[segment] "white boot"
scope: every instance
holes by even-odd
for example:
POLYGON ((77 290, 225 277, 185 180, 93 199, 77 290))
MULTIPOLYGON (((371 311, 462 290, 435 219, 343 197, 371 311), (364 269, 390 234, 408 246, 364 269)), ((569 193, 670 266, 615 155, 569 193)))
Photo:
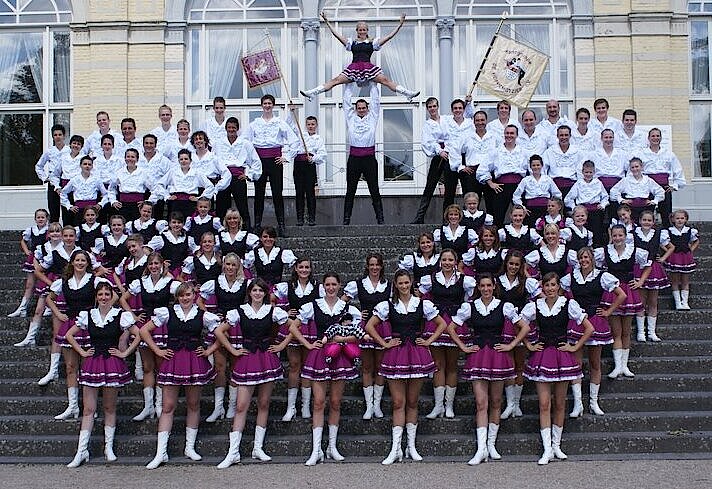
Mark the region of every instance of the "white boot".
POLYGON ((83 463, 89 461, 89 456, 88 445, 91 433, 91 430, 80 430, 77 452, 75 456, 71 462, 66 466, 69 468, 74 468, 78 467, 83 463))
POLYGON ((16 310, 6 316, 12 318, 17 317, 26 317, 27 315, 27 307, 29 300, 28 298, 23 297, 20 304, 16 310))
POLYGON ((142 381, 144 376, 143 367, 142 361, 140 353, 136 350, 135 357, 135 361, 134 376, 137 381, 142 381))
POLYGON ((520 407, 520 402, 523 389, 523 385, 515 385, 514 394, 514 408, 513 417, 519 417, 524 416, 520 407))
POLYGON ((416 442, 417 429, 417 425, 412 423, 407 423, 406 426, 407 441, 407 445, 405 453, 406 458, 410 458, 414 461, 422 461, 423 457, 417 452, 415 444, 416 442))
POLYGON ((676 311, 677 310, 681 310, 684 308, 683 307, 680 290, 672 290, 672 294, 675 304, 676 311))
POLYGON ((155 416, 154 399, 154 387, 143 387, 144 407, 142 411, 137 415, 133 417, 133 421, 142 421, 148 418, 152 418, 155 416))
POLYGON ((645 316, 636 316, 637 336, 636 338, 638 342, 646 342, 645 329, 645 316))
POLYGON ((311 418, 311 411, 310 404, 312 391, 311 387, 301 387, 301 399, 302 403, 301 408, 301 415, 303 419, 307 419, 311 418))
POLYGON ((361 419, 368 420, 372 419, 373 415, 373 400, 374 386, 372 385, 367 387, 363 387, 363 392, 365 401, 366 409, 361 419))
POLYGON ((216 468, 221 469, 227 468, 232 465, 236 463, 240 462, 240 445, 242 434, 242 432, 238 431, 232 431, 229 435, 230 444, 228 452, 226 456, 223 460, 216 468))
POLYGON ((590 396, 590 401, 589 403, 591 412, 596 415, 603 415, 605 414, 599 406, 598 403, 598 397, 600 385, 595 384, 591 383, 589 386, 590 396))
POLYGON ((576 418, 582 415, 584 411, 582 400, 582 388, 581 383, 571 384, 572 394, 573 392, 574 405, 570 415, 571 418, 576 418))
POLYGON ((628 361, 630 352, 630 348, 621 350, 622 354, 621 360, 622 370, 622 374, 626 377, 632 378, 635 374, 630 370, 628 366, 628 361))
POLYGON ((660 342, 661 340, 656 333, 656 329, 657 317, 647 316, 648 331, 648 335, 649 339, 653 342, 660 342))
POLYGON ((622 374, 622 355, 623 349, 613 349, 612 351, 614 362, 614 369, 608 374, 608 378, 615 379, 622 374))
POLYGON ((40 322, 35 322, 30 322, 26 336, 23 340, 14 344, 15 347, 36 346, 36 336, 38 331, 40 327, 40 322))
POLYGON ((381 405, 382 398, 385 386, 383 385, 374 384, 373 389, 373 415, 379 419, 384 417, 384 413, 382 412, 381 405))
POLYGON ((230 385, 228 388, 229 394, 228 404, 228 408, 226 414, 226 419, 234 419, 236 412, 236 407, 238 387, 230 385))
POLYGON ((117 458, 113 450, 114 437, 116 426, 108 426, 104 425, 104 433, 105 443, 104 450, 105 458, 107 462, 116 462, 117 458))
POLYGON ((505 388, 505 393, 507 404, 504 411, 502 412, 500 417, 504 420, 509 418, 514 412, 515 406, 514 402, 515 398, 515 385, 506 385, 505 388))
POLYGON ((300 94, 302 94, 308 101, 312 101, 312 98, 317 95, 326 91, 324 85, 318 85, 318 86, 312 89, 304 91, 300 90, 300 94))
POLYGON ((550 460, 554 459, 554 454, 552 450, 552 436, 550 428, 542 428, 540 431, 544 451, 537 463, 540 465, 544 465, 548 464, 550 460))
POLYGON ((454 403, 456 392, 457 387, 445 386, 445 418, 455 418, 454 407, 454 403))
POLYGON ((225 417, 224 399, 225 389, 224 387, 215 387, 214 392, 214 409, 210 416, 206 417, 206 422, 210 423, 214 423, 216 421, 225 417))
POLYGON ((688 302, 689 300, 689 289, 681 289, 680 291, 681 303, 681 309, 684 310, 689 310, 691 309, 688 302))
POLYGON ((339 453, 336 445, 337 441, 339 425, 329 425, 329 439, 326 457, 338 462, 343 461, 344 457, 339 453))
POLYGON ((566 454, 561 450, 560 446, 562 437, 563 427, 552 425, 551 430, 551 435, 552 451, 554 455, 557 459, 564 460, 568 458, 566 454))
POLYGON ((198 461, 202 460, 202 456, 195 451, 195 444, 198 432, 198 428, 192 428, 186 427, 185 436, 185 442, 184 455, 194 461, 198 461))
POLYGON ((388 456, 382 461, 382 465, 392 465, 396 460, 401 463, 403 456, 401 441, 402 439, 403 427, 399 426, 394 426, 392 429, 392 446, 388 456))
POLYGON ((266 427, 256 426, 255 431, 252 454, 251 455, 253 459, 257 459, 261 461, 270 461, 273 459, 263 451, 263 446, 264 440, 266 433, 266 427))
POLYGON ((412 101, 413 98, 417 97, 420 93, 420 91, 414 91, 406 88, 401 85, 397 85, 395 91, 407 97, 408 101, 412 101))
POLYGON ((474 456, 468 461, 468 465, 477 465, 487 460, 488 452, 487 444, 488 436, 487 427, 477 427, 476 432, 477 450, 474 456))
POLYGON ((286 411, 283 417, 281 421, 288 422, 292 420, 296 414, 296 401, 299 390, 298 388, 288 388, 287 393, 287 406, 286 411))
POLYGON ((490 423, 488 424, 487 445, 487 449, 489 456, 492 460, 499 460, 502 458, 496 449, 495 445, 499 428, 499 424, 490 423))
POLYGON ((38 385, 43 386, 49 384, 50 382, 58 379, 59 367, 61 356, 61 352, 52 352, 50 359, 50 366, 47 374, 42 378, 38 381, 38 385))
POLYGON ((161 387, 157 385, 155 389, 155 414, 157 418, 161 418, 160 417, 162 413, 162 389, 161 387))
POLYGON ((58 415, 53 418, 56 420, 67 420, 72 418, 77 419, 79 415, 79 407, 78 403, 79 387, 67 387, 68 402, 68 406, 65 411, 58 415))
POLYGON ((443 404, 445 395, 445 387, 443 386, 433 387, 434 393, 434 406, 431 412, 425 416, 428 419, 434 419, 438 417, 443 417, 445 412, 445 408, 443 404))
POLYGON ((168 430, 163 432, 158 432, 157 437, 157 449, 156 454, 153 460, 146 465, 147 470, 154 469, 158 467, 162 464, 168 461, 167 447, 170 433, 168 430))
POLYGON ((324 454, 321 447, 322 438, 323 430, 323 426, 313 428, 312 433, 312 452, 309 459, 305 463, 306 466, 313 466, 320 462, 324 462, 324 454))

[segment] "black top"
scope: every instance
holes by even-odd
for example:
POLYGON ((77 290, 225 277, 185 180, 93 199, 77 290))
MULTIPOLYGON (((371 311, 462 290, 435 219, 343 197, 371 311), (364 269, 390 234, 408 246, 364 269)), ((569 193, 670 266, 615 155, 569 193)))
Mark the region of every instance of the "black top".
MULTIPOLYGON (((372 317, 375 306, 381 302, 389 300, 391 293, 391 286, 389 282, 382 292, 375 291, 372 293, 367 292, 364 287, 361 279, 356 281, 360 308, 363 312, 365 310, 369 311, 368 316, 365 320, 366 321, 372 317)), ((354 318, 354 322, 356 322, 358 318, 354 318)))
POLYGON ((186 350, 193 351, 201 345, 201 335, 203 328, 203 320, 204 312, 199 310, 194 318, 184 321, 178 318, 173 307, 169 307, 169 316, 167 324, 168 340, 167 345, 168 349, 174 350, 186 350))
POLYGON ((605 260, 607 271, 617 278, 622 282, 630 282, 633 278, 633 269, 635 264, 636 250, 634 249, 630 256, 626 259, 621 258, 617 263, 612 260, 608 250, 608 246, 604 247, 605 260))
POLYGON ((311 292, 300 297, 296 293, 294 285, 290 282, 287 282, 287 296, 289 308, 299 310, 302 306, 319 298, 319 284, 315 281, 310 282, 312 286, 311 292))
POLYGON ((568 310, 568 301, 567 299, 558 313, 554 315, 547 317, 540 313, 538 306, 536 309, 536 323, 538 327, 538 342, 542 343, 546 346, 552 346, 557 347, 567 342, 567 326, 569 321, 568 310))
POLYGON ((373 44, 372 42, 359 42, 353 41, 351 47, 352 54, 353 56, 352 63, 363 62, 370 62, 371 55, 374 51, 373 44))
POLYGON ((389 300, 389 320, 391 327, 393 338, 399 338, 404 342, 409 342, 413 343, 421 335, 424 319, 423 302, 421 299, 418 305, 416 311, 403 314, 398 312, 394 304, 389 300))
POLYGON ((455 314, 460 306, 464 301, 465 296, 464 281, 464 275, 460 274, 457 282, 447 287, 436 280, 434 273, 431 277, 431 291, 432 301, 439 310, 441 314, 445 313, 451 316, 455 314))
POLYGON ((554 262, 550 262, 545 259, 540 248, 539 253, 540 257, 538 267, 542 277, 543 276, 550 272, 555 272, 558 277, 563 277, 566 273, 568 267, 567 254, 565 249, 562 256, 559 260, 554 262))
POLYGON ((509 232, 509 228, 506 226, 504 227, 505 239, 506 247, 510 249, 515 249, 520 251, 524 254, 528 253, 534 249, 534 246, 531 240, 531 228, 527 228, 527 231, 519 236, 515 236, 509 232))
POLYGON ((249 319, 241 307, 237 308, 240 319, 240 327, 243 339, 243 347, 252 353, 259 351, 266 352, 272 342, 273 336, 273 308, 271 308, 269 313, 260 319, 249 319))
POLYGON ((674 253, 686 253, 690 251, 689 245, 692 229, 688 227, 688 230, 678 235, 672 232, 669 232, 670 240, 675 247, 674 253))
POLYGON ((472 331, 474 335, 474 342, 480 347, 488 346, 493 347, 494 345, 502 342, 502 331, 504 323, 504 314, 503 309, 505 302, 501 301, 488 315, 482 315, 477 309, 474 304, 471 304, 471 315, 466 324, 472 331))
MULTIPOLYGON (((151 239, 159 234, 159 232, 156 226, 157 222, 155 219, 151 218, 148 222, 151 223, 144 229, 134 223, 132 226, 134 233, 138 233, 142 235, 144 240, 144 243, 148 243, 151 239)), ((132 222, 135 223, 140 221, 138 219, 132 222)))
POLYGON ((594 279, 590 281, 585 281, 582 284, 578 283, 573 274, 571 274, 571 292, 574 298, 585 312, 590 316, 596 315, 596 310, 600 305, 604 289, 601 283, 601 277, 602 271, 596 270, 594 279))
POLYGON ((224 235, 230 236, 228 232, 224 232, 220 234, 220 250, 222 255, 225 256, 229 253, 234 253, 238 255, 243 260, 247 251, 247 239, 249 233, 245 233, 242 239, 236 240, 232 243, 221 237, 224 235))
POLYGON ((215 278, 215 294, 217 305, 217 312, 225 315, 229 310, 236 309, 245 302, 248 280, 244 280, 239 288, 236 292, 232 292, 225 290, 220 286, 219 281, 215 278))
POLYGON ((103 237, 102 230, 102 226, 97 223, 96 227, 90 231, 86 229, 85 225, 81 225, 79 229, 80 229, 79 236, 77 240, 77 245, 82 249, 91 253, 91 249, 94 247, 96 240, 103 237))
POLYGON ((322 338, 327 328, 332 325, 338 322, 338 320, 348 307, 347 303, 342 303, 342 308, 336 308, 332 313, 328 314, 326 313, 320 308, 315 299, 312 303, 315 325, 316 323, 317 335, 318 338, 322 338))
POLYGON ((102 356, 106 358, 111 356, 108 350, 111 348, 118 348, 119 340, 123 332, 120 325, 121 313, 117 314, 113 319, 105 324, 104 327, 97 327, 93 320, 90 312, 88 315, 88 331, 90 338, 90 344, 95 350, 93 357, 102 356))
POLYGON ((70 318, 76 318, 80 311, 88 311, 94 306, 95 300, 95 296, 94 277, 92 276, 83 286, 78 289, 70 289, 67 279, 62 281, 62 291, 66 303, 67 311, 67 316, 70 318))
POLYGON ((581 249, 589 245, 588 232, 582 237, 571 227, 571 237, 567 244, 567 247, 572 250, 577 252, 581 249))
POLYGON ((442 226, 440 234, 440 240, 442 249, 450 248, 454 250, 461 256, 468 251, 469 245, 468 234, 468 230, 466 227, 463 233, 458 237, 453 240, 448 239, 445 233, 445 229, 450 227, 446 225, 442 226))
POLYGON ((103 237, 104 255, 104 266, 110 268, 114 268, 119 265, 124 258, 130 256, 126 244, 126 240, 123 241, 116 246, 113 245, 109 242, 108 237, 103 237))
POLYGON ((170 262, 171 269, 181 265, 186 257, 190 255, 189 245, 187 236, 183 235, 178 243, 172 243, 166 236, 164 232, 161 236, 163 242, 163 246, 161 250, 161 254, 164 259, 170 262))
POLYGON ((154 290, 154 292, 149 292, 144 288, 143 281, 140 281, 141 289, 141 296, 143 311, 149 316, 153 314, 155 309, 161 307, 168 307, 172 295, 170 291, 172 281, 168 281, 162 289, 158 290, 154 290))
MULTIPOLYGON (((649 258, 652 259, 656 258, 660 256, 660 248, 661 234, 660 230, 656 229, 653 235, 649 241, 642 240, 636 231, 633 232, 634 242, 635 247, 647 250, 649 254, 649 258)), ((676 249, 677 252, 677 246, 676 249)))
POLYGON ((281 280, 284 268, 284 264, 282 261, 282 256, 283 250, 281 247, 276 257, 270 262, 266 264, 263 263, 259 256, 258 249, 261 247, 257 247, 254 251, 255 256, 254 265, 257 277, 264 279, 270 286, 277 283, 281 280))
POLYGON ((473 261, 473 265, 476 275, 484 273, 490 273, 494 275, 501 269, 503 262, 502 254, 501 250, 497 250, 494 256, 486 258, 479 257, 479 253, 476 253, 473 261))
POLYGON ((221 273, 221 265, 217 262, 213 263, 210 267, 206 266, 199 258, 198 256, 193 256, 193 273, 196 283, 203 284, 211 280, 215 280, 221 273))
POLYGON ((217 234, 215 228, 214 230, 212 215, 210 219, 203 223, 196 223, 193 217, 191 220, 191 227, 187 234, 192 237, 193 237, 196 243, 200 243, 203 234, 210 231, 214 234, 217 234))

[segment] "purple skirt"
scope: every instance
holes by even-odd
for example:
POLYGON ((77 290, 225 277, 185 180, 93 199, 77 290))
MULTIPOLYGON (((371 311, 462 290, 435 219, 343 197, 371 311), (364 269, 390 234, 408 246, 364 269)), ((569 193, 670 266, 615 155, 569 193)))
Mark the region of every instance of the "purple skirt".
POLYGON ((422 378, 426 377, 435 372, 436 368, 431 353, 427 347, 417 345, 408 341, 400 345, 386 350, 384 354, 379 370, 379 374, 386 378, 395 379, 422 378))
POLYGON ((255 385, 280 380, 283 378, 283 368, 276 353, 266 352, 258 351, 235 358, 231 379, 234 384, 239 385, 255 385))
POLYGON ((143 311, 142 299, 140 294, 135 295, 130 295, 128 300, 128 304, 133 312, 138 315, 143 311))
POLYGON ((369 62, 357 62, 349 64, 341 73, 352 81, 359 84, 363 84, 372 80, 382 73, 382 69, 379 67, 369 62))
MULTIPOLYGON (((72 347, 67 340, 66 335, 67 333, 76 322, 76 318, 71 318, 62 323, 54 340, 61 348, 72 348, 72 347)), ((86 349, 90 346, 89 341, 90 340, 88 332, 80 329, 78 333, 74 337, 77 342, 81 347, 86 349)))
POLYGON ((22 271, 26 273, 33 273, 34 271, 34 265, 35 258, 33 254, 29 255, 28 254, 22 265, 22 271))
MULTIPOLYGON (((307 341, 313 343, 318 339, 315 321, 311 320, 306 324, 302 324, 300 331, 307 341)), ((277 342, 282 342, 289 334, 289 320, 282 325, 280 327, 277 334, 277 342)), ((288 345, 291 347, 302 347, 303 345, 297 339, 292 339, 288 345)))
MULTIPOLYGON (((613 313, 613 315, 626 315, 624 316, 635 315, 644 309, 638 292, 630 287, 628 283, 621 281, 620 286, 627 296, 625 300, 613 313)), ((601 301, 601 305, 604 307, 608 307, 615 301, 616 297, 613 292, 604 291, 601 301)))
POLYGON ((686 252, 673 252, 667 260, 665 264, 665 267, 668 272, 677 273, 692 273, 696 268, 696 263, 693 255, 691 251, 686 252))
MULTIPOLYGON (((661 263, 657 261, 653 261, 650 274, 644 283, 642 288, 646 289, 657 290, 663 289, 669 287, 670 285, 666 272, 661 263)), ((641 270, 638 264, 635 264, 633 274, 636 279, 640 278, 642 274, 641 270)))
POLYGON ((326 353, 324 348, 310 350, 302 367, 301 377, 314 381, 322 381, 351 380, 358 377, 358 372, 350 360, 344 355, 340 355, 334 359, 329 363, 326 362, 326 353))
MULTIPOLYGON (((457 346, 448 333, 445 331, 430 345, 438 347, 448 347, 457 348, 457 346)), ((456 327, 456 331, 463 342, 468 343, 471 339, 471 331, 466 325, 456 327)), ((433 335, 437 327, 435 321, 427 321, 424 326, 423 333, 423 337, 426 339, 433 335)), ((449 325, 451 321, 450 315, 442 311, 439 316, 449 325)))
POLYGON ((511 355, 506 352, 499 352, 487 345, 474 353, 468 354, 463 368, 461 372, 461 378, 466 381, 482 380, 491 381, 502 381, 515 378, 514 364, 511 355))
POLYGON ((549 382, 570 381, 583 378, 581 367, 578 363, 574 354, 570 352, 559 351, 555 346, 548 346, 541 351, 531 352, 526 363, 524 373, 524 377, 535 382, 549 382))
MULTIPOLYGON (((601 316, 595 315, 587 317, 593 326, 594 330, 591 336, 584 344, 588 346, 605 345, 613 343, 613 337, 607 319, 601 316)), ((576 343, 583 335, 584 330, 582 326, 571 319, 568 325, 568 340, 572 343, 576 343)))
MULTIPOLYGON (((389 341, 391 338, 391 329, 389 321, 382 321, 376 328, 377 332, 385 341, 389 341)), ((383 350, 383 348, 373 340, 362 340, 359 344, 360 348, 364 349, 368 349, 383 350)), ((360 325, 362 329, 365 329, 365 322, 361 321, 360 325)))
POLYGON ((158 384, 169 385, 204 385, 209 383, 214 380, 217 374, 207 358, 198 356, 194 351, 182 349, 174 352, 174 356, 171 359, 162 361, 156 381, 158 384))
POLYGON ((78 382, 82 385, 93 387, 121 387, 130 383, 132 379, 132 377, 124 360, 115 356, 103 357, 105 356, 94 356, 83 359, 78 377, 78 382))
MULTIPOLYGON (((44 282, 40 280, 36 280, 35 285, 35 292, 37 295, 46 297, 49 293, 49 285, 44 282)), ((59 276, 51 272, 45 274, 49 280, 53 281, 57 279, 59 276)), ((59 300, 59 297, 56 299, 59 300)))

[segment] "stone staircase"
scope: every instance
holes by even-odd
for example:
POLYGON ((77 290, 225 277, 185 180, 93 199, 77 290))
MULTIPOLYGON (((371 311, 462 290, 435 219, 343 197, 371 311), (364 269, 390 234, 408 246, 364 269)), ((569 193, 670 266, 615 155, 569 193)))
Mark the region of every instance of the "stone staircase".
MULTIPOLYGON (((636 379, 611 381, 604 375, 600 403, 607 415, 599 417, 586 413, 581 419, 566 420, 563 448, 573 459, 650 457, 699 458, 712 454, 712 320, 712 245, 704 244, 698 253, 698 270, 693 277, 692 311, 672 311, 670 295, 661 296, 658 331, 663 343, 633 344, 630 364, 636 379)), ((29 318, 8 319, 4 316, 16 306, 23 287, 16 233, 0 232, 0 437, 0 463, 68 463, 76 449, 79 421, 55 421, 52 417, 66 407, 66 392, 63 380, 41 388, 36 382, 47 370, 50 325, 44 325, 36 348, 12 348, 13 343, 23 339, 29 318)), ((338 271, 345 282, 363 273, 363 258, 369 250, 383 252, 389 274, 395 270, 399 256, 413 248, 416 234, 433 226, 320 226, 312 228, 289 228, 290 238, 280 239, 280 245, 312 257, 317 275, 327 271, 338 271)), ((424 416, 432 407, 432 388, 427 382, 421 399, 418 447, 425 459, 464 462, 473 454, 473 424, 474 402, 470 384, 459 383, 454 419, 425 420, 424 416)), ((383 407, 386 418, 362 421, 364 403, 359 382, 348 383, 343 402, 339 449, 351 461, 376 461, 385 456, 390 448, 390 399, 386 396, 383 407)), ((155 452, 156 421, 134 422, 130 418, 142 409, 141 384, 135 382, 120 391, 118 403, 118 422, 115 449, 121 463, 147 463, 155 452)), ((278 461, 303 462, 310 454, 310 420, 295 418, 290 424, 280 421, 286 405, 286 385, 280 382, 274 392, 265 450, 278 461)), ((527 383, 522 401, 523 417, 502 421, 497 447, 506 460, 536 461, 540 453, 537 401, 533 385, 527 383)), ((213 424, 201 423, 197 447, 207 463, 217 462, 226 454, 231 421, 221 420, 213 424)), ((172 463, 187 463, 182 455, 185 406, 180 403, 169 447, 172 463)), ((96 457, 91 463, 103 463, 102 446, 103 441, 102 420, 96 420, 90 450, 96 457)), ((242 446, 243 455, 249 454, 254 428, 254 406, 252 407, 242 446)), ((212 411, 212 387, 205 388, 201 411, 205 416, 212 411)), ((604 350, 604 373, 611 369, 610 350, 604 350)), ((712 224, 700 226, 703 240, 711 234, 712 224)), ((584 403, 587 407, 587 384, 584 380, 584 403)))

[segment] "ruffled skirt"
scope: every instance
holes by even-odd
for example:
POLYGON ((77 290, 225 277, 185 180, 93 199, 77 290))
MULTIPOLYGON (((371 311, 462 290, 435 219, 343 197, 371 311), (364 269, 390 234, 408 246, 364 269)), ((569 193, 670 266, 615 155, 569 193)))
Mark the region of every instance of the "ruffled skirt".
POLYGON ((204 385, 209 383, 214 380, 217 374, 207 358, 198 356, 194 351, 182 349, 175 351, 171 359, 162 361, 156 381, 158 384, 169 385, 204 385))
POLYGON ((82 362, 78 378, 79 384, 91 387, 121 387, 130 383, 132 378, 124 359, 112 355, 107 357, 101 355, 85 358, 82 362))
POLYGON ((573 353, 558 350, 555 346, 547 346, 541 351, 531 352, 525 366, 524 377, 531 381, 540 382, 549 382, 570 381, 583 378, 582 370, 573 353))
POLYGON ((464 366, 461 371, 461 378, 466 381, 482 380, 491 381, 502 381, 515 378, 514 365, 511 354, 504 352, 498 352, 487 344, 478 351, 474 353, 468 354, 464 366))
POLYGON ((379 374, 386 378, 395 379, 421 378, 426 377, 435 372, 436 368, 431 353, 427 347, 416 345, 408 340, 400 345, 386 350, 384 354, 379 370, 379 374))
POLYGON ((278 357, 275 353, 258 350, 258 351, 237 357, 234 362, 231 380, 235 385, 255 385, 283 379, 283 369, 278 357))

